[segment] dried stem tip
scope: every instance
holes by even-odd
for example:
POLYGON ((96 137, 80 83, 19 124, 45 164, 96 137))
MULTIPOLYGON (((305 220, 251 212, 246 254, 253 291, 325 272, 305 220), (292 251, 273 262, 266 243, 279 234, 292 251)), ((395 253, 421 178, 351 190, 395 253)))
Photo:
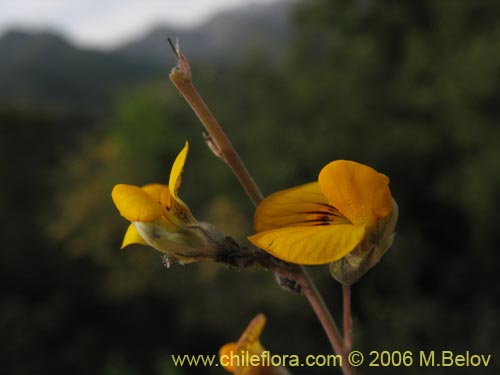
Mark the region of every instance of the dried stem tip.
POLYGON ((172 69, 170 74, 170 78, 175 85, 178 89, 178 84, 176 84, 176 81, 191 81, 192 77, 190 66, 188 61, 186 57, 181 52, 178 40, 176 41, 175 46, 172 41, 169 37, 168 42, 172 48, 177 59, 177 65, 172 69))
POLYGON ((217 151, 215 154, 228 164, 251 199, 256 206, 262 201, 263 197, 256 184, 226 135, 214 116, 193 84, 189 62, 180 50, 177 43, 175 50, 178 57, 177 62, 177 66, 172 69, 169 78, 195 113, 204 127, 217 151))

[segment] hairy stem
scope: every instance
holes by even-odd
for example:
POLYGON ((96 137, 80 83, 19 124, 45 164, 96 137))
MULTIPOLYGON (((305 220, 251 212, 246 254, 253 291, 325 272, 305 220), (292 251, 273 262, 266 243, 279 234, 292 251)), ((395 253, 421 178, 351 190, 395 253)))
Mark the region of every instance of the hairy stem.
MULTIPOLYGON (((228 164, 256 207, 263 199, 263 195, 218 122, 194 86, 189 64, 177 45, 174 49, 178 62, 177 66, 173 68, 169 76, 170 79, 193 110, 209 134, 209 145, 213 152, 228 164)), ((276 266, 280 261, 270 268, 277 274, 293 275, 312 307, 322 325, 335 353, 342 355, 342 370, 345 375, 354 375, 353 370, 348 363, 342 338, 336 324, 325 303, 305 267, 284 263, 283 267, 276 266), (290 269, 295 270, 290 273, 290 269)))

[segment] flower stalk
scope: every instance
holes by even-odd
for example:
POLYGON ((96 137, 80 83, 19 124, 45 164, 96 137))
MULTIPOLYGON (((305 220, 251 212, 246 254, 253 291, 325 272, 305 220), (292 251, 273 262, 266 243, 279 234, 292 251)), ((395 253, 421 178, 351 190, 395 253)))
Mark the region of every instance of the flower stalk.
POLYGON ((352 348, 352 329, 351 306, 351 290, 349 285, 342 285, 343 297, 343 323, 344 345, 345 349, 348 353, 352 348))
POLYGON ((300 266, 303 271, 299 276, 299 282, 303 287, 303 292, 314 311, 324 330, 335 353, 342 357, 342 370, 344 375, 355 375, 354 369, 350 366, 347 355, 350 349, 346 347, 345 343, 329 310, 315 284, 312 280, 309 274, 305 269, 304 266, 300 266))
MULTIPOLYGON (((220 158, 227 163, 245 190, 255 207, 263 200, 263 195, 225 133, 192 82, 192 76, 188 60, 181 52, 178 44, 174 47, 170 40, 169 41, 177 58, 177 66, 172 69, 169 78, 193 110, 208 133, 210 149, 220 158)), ((267 259, 269 268, 279 277, 294 278, 300 289, 308 300, 323 328, 335 353, 342 355, 342 370, 344 375, 355 375, 354 371, 347 361, 347 352, 344 342, 335 322, 322 297, 304 266, 281 261, 271 256, 273 260, 267 259)))

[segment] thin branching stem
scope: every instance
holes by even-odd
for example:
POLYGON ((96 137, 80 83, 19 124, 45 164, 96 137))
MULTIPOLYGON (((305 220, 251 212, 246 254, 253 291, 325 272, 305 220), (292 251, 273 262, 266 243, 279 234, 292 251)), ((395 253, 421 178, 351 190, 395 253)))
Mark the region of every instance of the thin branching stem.
POLYGON ((325 332, 335 353, 342 357, 342 370, 344 375, 355 375, 354 369, 350 366, 347 355, 349 351, 345 346, 336 324, 320 293, 317 289, 309 274, 302 265, 301 267, 303 271, 299 276, 299 281, 303 287, 303 291, 311 306, 315 312, 318 319, 322 325, 325 332))
MULTIPOLYGON (((174 49, 178 64, 172 70, 169 76, 171 80, 195 113, 208 133, 208 142, 210 147, 215 154, 227 163, 247 193, 252 202, 256 206, 264 199, 260 190, 220 125, 194 86, 188 60, 181 52, 177 43, 174 49)), ((334 352, 342 356, 342 370, 345 375, 354 375, 353 369, 349 366, 343 341, 336 324, 323 299, 304 266, 298 266, 295 273, 297 281, 319 320, 332 346, 334 352)), ((284 272, 290 273, 285 267, 284 272)), ((280 270, 273 269, 279 274, 280 270)))
POLYGON ((342 285, 343 295, 343 323, 344 345, 346 351, 350 351, 352 348, 352 329, 351 306, 351 291, 349 285, 342 285))

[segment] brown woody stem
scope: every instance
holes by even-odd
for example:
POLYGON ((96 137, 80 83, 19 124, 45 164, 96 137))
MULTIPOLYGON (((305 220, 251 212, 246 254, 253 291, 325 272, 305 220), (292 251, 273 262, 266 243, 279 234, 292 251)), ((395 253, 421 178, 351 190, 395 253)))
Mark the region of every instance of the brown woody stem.
POLYGON ((216 147, 216 152, 219 157, 227 163, 234 173, 252 201, 254 205, 258 205, 264 197, 223 130, 214 116, 196 89, 192 82, 190 68, 187 59, 178 49, 178 66, 173 69, 170 74, 170 79, 196 114, 210 136, 212 144, 216 147))
MULTIPOLYGON (((174 49, 178 64, 172 70, 169 77, 179 91, 195 113, 208 133, 211 148, 217 156, 226 162, 236 176, 256 207, 263 199, 263 195, 218 122, 194 86, 189 64, 177 45, 174 49)), ((342 370, 345 375, 354 375, 353 369, 348 364, 343 341, 336 324, 321 296, 305 267, 286 263, 276 259, 277 262, 271 262, 271 269, 278 275, 294 276, 322 325, 335 353, 342 355, 342 370)))

